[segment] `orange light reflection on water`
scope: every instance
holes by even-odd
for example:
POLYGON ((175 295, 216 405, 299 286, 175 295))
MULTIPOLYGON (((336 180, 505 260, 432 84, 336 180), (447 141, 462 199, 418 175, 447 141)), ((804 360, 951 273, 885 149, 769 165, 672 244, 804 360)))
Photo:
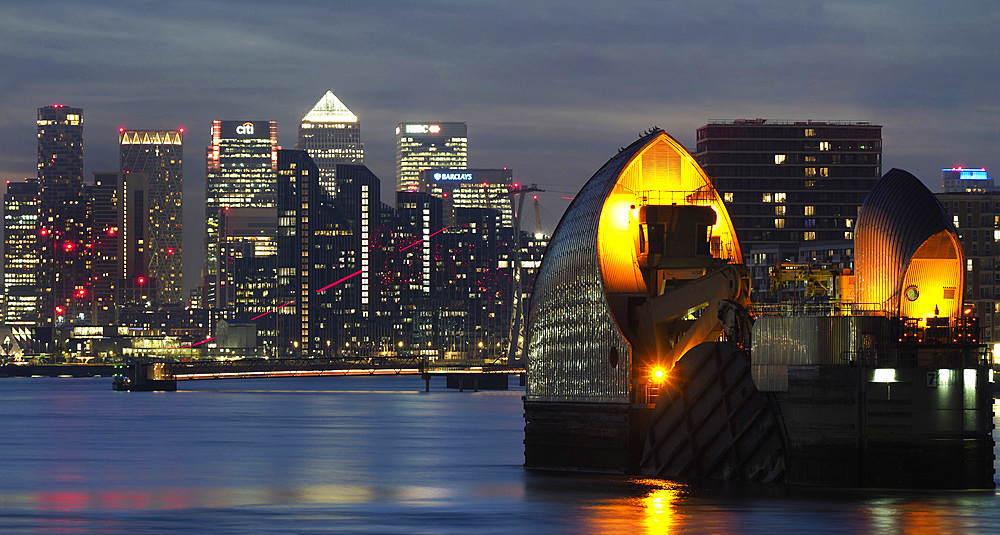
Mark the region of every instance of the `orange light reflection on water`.
POLYGON ((587 531, 593 533, 668 533, 681 528, 685 521, 684 515, 678 514, 676 504, 683 494, 683 486, 664 481, 654 480, 632 480, 636 485, 648 488, 646 494, 640 497, 618 499, 593 505, 588 508, 587 531))

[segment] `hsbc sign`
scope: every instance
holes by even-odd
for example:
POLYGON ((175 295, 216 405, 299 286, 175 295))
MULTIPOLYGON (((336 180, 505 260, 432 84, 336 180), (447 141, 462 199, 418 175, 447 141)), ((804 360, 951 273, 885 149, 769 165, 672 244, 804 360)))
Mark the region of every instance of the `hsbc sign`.
POLYGON ((441 127, 436 124, 407 124, 404 131, 408 134, 427 134, 425 133, 435 134, 440 133, 441 127))

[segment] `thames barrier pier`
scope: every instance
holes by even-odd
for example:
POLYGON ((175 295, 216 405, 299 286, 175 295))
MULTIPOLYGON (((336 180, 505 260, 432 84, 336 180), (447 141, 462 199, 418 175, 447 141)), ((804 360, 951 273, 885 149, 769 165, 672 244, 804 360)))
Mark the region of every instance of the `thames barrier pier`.
POLYGON ((986 347, 979 343, 977 321, 963 301, 965 258, 953 224, 933 195, 913 175, 894 168, 878 181, 861 207, 854 235, 855 272, 832 272, 808 301, 788 301, 765 307, 751 304, 748 274, 732 222, 712 182, 681 144, 656 128, 611 158, 580 190, 555 231, 539 272, 528 316, 525 412, 525 466, 530 469, 606 472, 669 478, 700 478, 857 487, 993 489, 993 375, 986 347))

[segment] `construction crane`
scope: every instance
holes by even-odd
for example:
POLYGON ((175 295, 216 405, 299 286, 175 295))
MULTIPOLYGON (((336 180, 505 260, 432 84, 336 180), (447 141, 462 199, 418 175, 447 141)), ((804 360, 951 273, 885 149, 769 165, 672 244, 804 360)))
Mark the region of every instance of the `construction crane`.
MULTIPOLYGON (((517 205, 517 209, 514 215, 514 242, 512 263, 513 267, 513 277, 514 281, 511 324, 508 339, 508 347, 505 353, 508 363, 516 360, 523 354, 525 306, 522 298, 520 253, 521 247, 521 216, 523 212, 523 204, 526 193, 544 192, 535 183, 525 186, 516 182, 506 194, 513 195, 520 195, 517 205)), ((539 228, 537 196, 535 194, 536 228, 539 228)))

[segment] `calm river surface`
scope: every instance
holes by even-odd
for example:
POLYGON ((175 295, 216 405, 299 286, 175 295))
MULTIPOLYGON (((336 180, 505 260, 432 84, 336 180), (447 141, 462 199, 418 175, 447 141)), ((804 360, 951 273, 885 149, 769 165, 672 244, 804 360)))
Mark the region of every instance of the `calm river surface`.
POLYGON ((0 379, 0 534, 28 532, 87 533, 606 533, 667 532, 1000 533, 1000 495, 996 492, 932 492, 829 490, 792 487, 678 483, 617 477, 533 474, 523 470, 522 388, 474 393, 447 390, 439 377, 427 394, 419 377, 344 377, 181 382, 176 393, 127 393, 111 391, 111 379, 0 379))

